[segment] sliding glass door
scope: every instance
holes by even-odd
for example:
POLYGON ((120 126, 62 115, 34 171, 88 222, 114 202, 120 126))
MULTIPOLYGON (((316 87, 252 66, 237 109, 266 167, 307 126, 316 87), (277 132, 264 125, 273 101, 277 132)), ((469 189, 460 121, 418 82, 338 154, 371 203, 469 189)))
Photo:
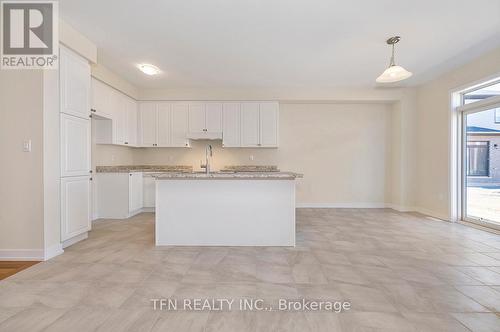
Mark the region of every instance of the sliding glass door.
POLYGON ((462 215, 465 220, 496 228, 500 228, 500 104, 498 107, 470 109, 462 113, 462 151, 463 161, 462 165, 463 179, 463 187, 462 194, 463 200, 462 215))

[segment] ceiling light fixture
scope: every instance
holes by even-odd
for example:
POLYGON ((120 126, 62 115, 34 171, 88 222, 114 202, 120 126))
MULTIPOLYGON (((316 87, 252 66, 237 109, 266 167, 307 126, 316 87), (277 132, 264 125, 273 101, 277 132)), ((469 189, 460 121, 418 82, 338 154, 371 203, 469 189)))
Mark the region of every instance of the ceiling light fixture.
POLYGON ((153 65, 149 64, 142 64, 138 65, 138 67, 143 73, 150 76, 159 74, 161 72, 159 68, 153 65))
POLYGON ((389 67, 376 79, 376 82, 381 83, 388 83, 397 82, 408 78, 412 76, 412 73, 408 71, 404 68, 395 64, 394 56, 395 48, 395 44, 400 41, 401 37, 395 36, 390 38, 385 42, 389 45, 392 45, 392 55, 390 61, 389 67))

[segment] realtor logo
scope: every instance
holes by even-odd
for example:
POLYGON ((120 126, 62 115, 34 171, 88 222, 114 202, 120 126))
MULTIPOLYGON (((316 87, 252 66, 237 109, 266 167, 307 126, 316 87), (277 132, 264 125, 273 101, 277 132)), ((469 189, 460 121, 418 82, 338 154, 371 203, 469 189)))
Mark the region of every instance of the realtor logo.
POLYGON ((35 2, 21 1, 1 1, 1 17, 2 21, 1 28, 1 34, 2 38, 1 47, 1 69, 58 69, 58 3, 54 1, 39 1, 35 2))

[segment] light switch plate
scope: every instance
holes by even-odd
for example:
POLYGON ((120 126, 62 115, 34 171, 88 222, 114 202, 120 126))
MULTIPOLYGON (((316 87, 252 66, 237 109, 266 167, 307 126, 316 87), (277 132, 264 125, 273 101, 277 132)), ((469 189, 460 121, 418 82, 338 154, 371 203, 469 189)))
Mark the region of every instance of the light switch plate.
POLYGON ((31 152, 31 140, 24 140, 23 143, 23 151, 26 152, 31 152))

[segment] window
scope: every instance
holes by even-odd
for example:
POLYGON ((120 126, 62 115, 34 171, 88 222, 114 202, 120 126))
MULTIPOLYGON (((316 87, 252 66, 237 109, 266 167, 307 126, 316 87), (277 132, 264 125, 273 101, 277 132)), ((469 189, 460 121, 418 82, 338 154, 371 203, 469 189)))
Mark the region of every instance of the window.
POLYGON ((463 105, 468 104, 492 97, 500 96, 500 82, 496 81, 485 86, 483 86, 472 91, 467 92, 463 94, 463 105))
POLYGON ((494 120, 496 124, 500 124, 500 108, 496 108, 495 111, 495 120, 494 120))
POLYGON ((467 157, 468 162, 467 175, 470 176, 489 176, 489 141, 467 141, 467 157))

